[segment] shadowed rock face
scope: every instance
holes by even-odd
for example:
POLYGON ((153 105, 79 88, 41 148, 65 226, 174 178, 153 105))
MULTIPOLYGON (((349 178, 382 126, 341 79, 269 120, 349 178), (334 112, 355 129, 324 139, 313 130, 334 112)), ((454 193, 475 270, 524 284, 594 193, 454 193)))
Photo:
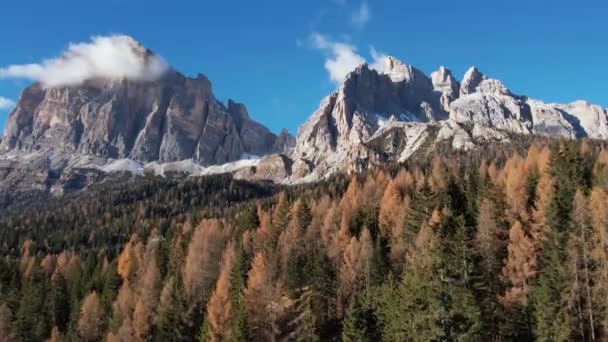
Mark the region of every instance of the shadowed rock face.
POLYGON ((276 151, 277 142, 284 145, 284 137, 280 140, 264 126, 250 119, 244 105, 229 101, 227 107, 214 97, 210 81, 203 75, 193 78, 188 78, 175 71, 168 71, 160 80, 147 82, 122 80, 90 80, 79 86, 61 87, 44 89, 39 83, 25 89, 16 107, 9 117, 0 148, 5 151, 29 152, 50 149, 95 156, 102 158, 129 158, 143 162, 155 161, 168 162, 191 159, 203 165, 220 164, 240 159, 244 154, 263 155, 276 151))

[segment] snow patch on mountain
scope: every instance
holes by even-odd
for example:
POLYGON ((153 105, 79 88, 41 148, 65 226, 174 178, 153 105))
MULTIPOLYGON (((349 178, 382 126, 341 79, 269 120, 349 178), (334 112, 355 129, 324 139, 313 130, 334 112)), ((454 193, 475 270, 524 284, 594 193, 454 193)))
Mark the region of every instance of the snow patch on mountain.
POLYGON ((114 160, 109 161, 109 163, 102 166, 93 166, 98 168, 102 171, 107 173, 122 172, 128 172, 136 176, 143 176, 143 166, 139 163, 130 159, 120 159, 114 160))
POLYGON ((260 158, 250 158, 253 156, 248 156, 249 158, 244 159, 220 165, 215 165, 207 167, 204 167, 190 159, 177 162, 165 163, 151 162, 142 166, 143 169, 154 175, 165 177, 170 173, 180 173, 192 176, 199 176, 228 173, 233 173, 242 169, 255 166, 260 162, 260 158))

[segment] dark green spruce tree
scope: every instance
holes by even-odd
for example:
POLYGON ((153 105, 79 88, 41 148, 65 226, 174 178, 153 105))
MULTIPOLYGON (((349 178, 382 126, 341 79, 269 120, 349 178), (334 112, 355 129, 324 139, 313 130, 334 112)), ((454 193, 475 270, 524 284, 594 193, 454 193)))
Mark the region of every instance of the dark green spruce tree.
POLYGON ((539 275, 533 289, 532 295, 535 323, 535 335, 539 341, 570 341, 573 337, 573 326, 568 304, 565 294, 571 286, 565 273, 566 248, 572 227, 571 213, 574 196, 579 186, 584 186, 583 177, 583 163, 577 146, 570 142, 562 142, 551 150, 550 167, 550 173, 555 179, 554 196, 551 200, 546 211, 547 229, 539 260, 539 275))

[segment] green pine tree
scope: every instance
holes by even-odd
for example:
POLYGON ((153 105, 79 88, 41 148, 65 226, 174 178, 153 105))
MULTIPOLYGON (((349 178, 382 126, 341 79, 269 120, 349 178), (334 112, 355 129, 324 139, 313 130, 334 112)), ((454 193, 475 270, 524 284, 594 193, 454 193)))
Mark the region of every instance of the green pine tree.
POLYGON ((439 229, 441 236, 439 251, 439 262, 438 269, 441 280, 440 300, 444 315, 441 320, 441 326, 444 338, 449 340, 468 341, 475 341, 479 339, 482 325, 480 309, 475 295, 480 292, 481 279, 473 245, 473 228, 466 226, 463 215, 457 217, 447 216, 441 224, 439 229))
POLYGON ((570 319, 567 310, 568 304, 563 301, 563 294, 567 287, 565 279, 563 264, 564 259, 563 254, 562 239, 557 232, 552 229, 543 246, 541 257, 541 272, 532 292, 532 297, 534 310, 535 326, 535 335, 539 341, 567 341, 571 340, 572 334, 572 328, 570 319))
POLYGON ((377 341, 381 340, 380 335, 381 331, 378 326, 373 304, 370 297, 363 294, 352 299, 347 309, 343 323, 342 334, 342 340, 348 342, 354 342, 377 341))
POLYGON ((573 200, 578 187, 584 185, 582 160, 578 148, 569 142, 562 142, 551 151, 549 170, 550 174, 556 178, 554 193, 546 211, 547 229, 539 260, 540 272, 532 292, 535 323, 535 333, 539 341, 567 341, 573 337, 573 328, 566 300, 563 296, 572 284, 568 284, 568 277, 564 274, 565 270, 564 264, 566 260, 566 248, 572 225, 571 217, 573 200))
POLYGON ((409 260, 400 282, 394 282, 390 276, 387 282, 378 288, 374 293, 376 313, 383 341, 430 341, 439 340, 443 336, 440 324, 445 315, 440 297, 441 283, 441 278, 437 268, 438 262, 438 241, 431 227, 425 224, 420 230, 418 240, 410 255, 409 260))
POLYGON ((247 341, 248 335, 247 331, 245 302, 243 294, 243 290, 245 287, 245 280, 244 275, 247 273, 248 263, 242 250, 237 247, 233 269, 230 276, 231 287, 230 292, 232 306, 233 310, 232 323, 232 340, 235 342, 240 342, 247 341))
POLYGON ((15 321, 16 333, 19 338, 24 341, 39 341, 43 340, 49 335, 51 328, 51 324, 47 310, 46 299, 48 291, 47 278, 39 268, 39 264, 37 261, 29 279, 22 290, 22 294, 18 309, 15 316, 15 321))
POLYGON ((51 292, 49 298, 50 302, 51 322, 55 326, 62 332, 66 333, 70 317, 70 296, 65 278, 58 272, 52 282, 51 292))
POLYGON ((154 341, 189 341, 190 332, 191 328, 187 319, 188 307, 183 294, 183 286, 181 281, 181 277, 178 275, 173 278, 168 280, 169 292, 169 299, 166 301, 167 305, 159 307, 157 332, 154 341))

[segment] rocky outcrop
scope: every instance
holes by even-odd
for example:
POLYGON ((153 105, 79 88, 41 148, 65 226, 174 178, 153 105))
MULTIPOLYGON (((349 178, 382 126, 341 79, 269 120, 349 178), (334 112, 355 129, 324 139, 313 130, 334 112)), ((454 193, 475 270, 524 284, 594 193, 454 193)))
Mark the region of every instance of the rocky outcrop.
POLYGON ((442 66, 438 70, 431 73, 431 78, 434 90, 441 93, 440 101, 441 107, 445 112, 449 112, 449 105, 452 101, 458 97, 460 88, 460 84, 459 83, 452 74, 451 71, 442 66))
POLYGON ((475 67, 470 67, 466 72, 463 78, 460 89, 460 96, 464 96, 472 93, 476 91, 477 86, 485 79, 485 75, 484 75, 475 67))
POLYGON ((276 153, 283 153, 287 155, 291 155, 292 154, 296 144, 296 140, 294 136, 292 136, 286 129, 282 129, 275 141, 272 150, 276 153))
POLYGON ((576 101, 569 104, 563 105, 555 105, 555 107, 570 124, 580 131, 582 130, 579 135, 586 136, 597 139, 608 139, 608 109, 595 105, 589 103, 585 101, 576 101))
POLYGON ((238 178, 253 181, 265 181, 282 182, 292 175, 292 171, 293 161, 285 155, 281 154, 272 154, 265 157, 258 162, 257 165, 237 171, 235 175, 238 178))

